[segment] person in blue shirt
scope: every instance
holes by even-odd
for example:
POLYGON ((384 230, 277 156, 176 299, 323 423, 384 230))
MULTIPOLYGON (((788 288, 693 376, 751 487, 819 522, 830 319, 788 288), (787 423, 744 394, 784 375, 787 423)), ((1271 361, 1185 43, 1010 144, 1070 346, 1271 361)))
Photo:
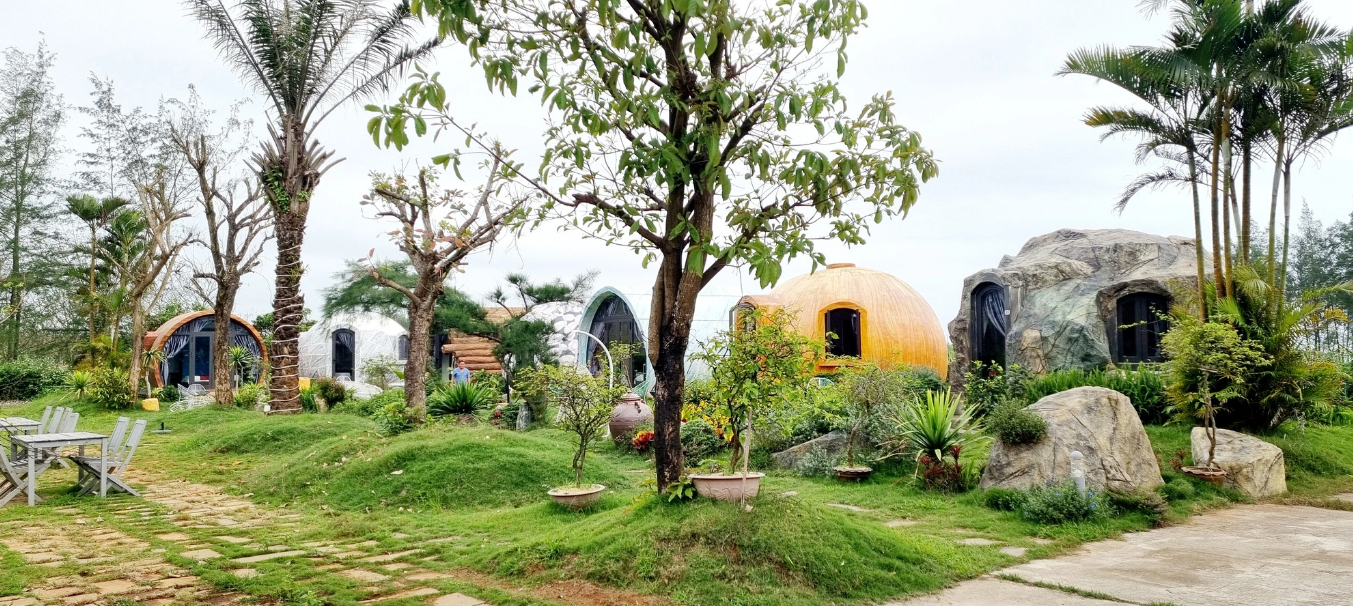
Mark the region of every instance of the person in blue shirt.
POLYGON ((454 384, 461 384, 468 383, 470 380, 473 372, 467 368, 463 360, 457 361, 457 367, 450 372, 454 384))

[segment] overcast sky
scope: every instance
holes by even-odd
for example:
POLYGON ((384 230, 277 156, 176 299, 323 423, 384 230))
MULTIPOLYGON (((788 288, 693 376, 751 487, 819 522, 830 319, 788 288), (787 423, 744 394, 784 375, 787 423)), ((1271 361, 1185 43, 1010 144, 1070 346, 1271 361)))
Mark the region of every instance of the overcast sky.
MULTIPOLYGON (((940 176, 922 188, 919 203, 907 218, 875 226, 868 245, 852 248, 824 246, 829 259, 891 272, 921 291, 944 324, 956 315, 962 278, 1017 252, 1027 239, 1061 228, 1125 228, 1166 235, 1192 235, 1191 208, 1184 190, 1142 195, 1121 216, 1112 211, 1117 194, 1137 173, 1130 141, 1098 142, 1098 133, 1079 121, 1088 106, 1128 102, 1123 93, 1085 77, 1054 77, 1068 52, 1084 46, 1157 44, 1168 24, 1164 17, 1145 18, 1137 9, 1137 0, 974 0, 966 2, 923 0, 871 0, 869 28, 851 43, 846 89, 856 107, 876 92, 893 91, 900 123, 920 133, 941 162, 940 176)), ((68 104, 89 104, 90 74, 114 79, 122 106, 153 108, 161 98, 185 96, 188 84, 196 85, 208 106, 224 111, 232 101, 253 96, 222 63, 200 28, 176 0, 76 0, 55 11, 49 3, 6 0, 0 45, 32 50, 42 38, 57 55, 55 79, 68 104)), ((378 256, 395 254, 376 222, 362 218, 359 201, 369 184, 369 173, 411 166, 445 149, 425 142, 401 153, 376 148, 364 131, 366 113, 354 106, 336 114, 320 129, 319 140, 346 160, 326 176, 315 194, 304 251, 306 306, 320 310, 321 293, 346 260, 362 257, 375 245, 378 256)), ((547 226, 474 259, 456 285, 475 296, 485 294, 508 272, 523 271, 536 278, 569 277, 588 270, 600 271, 599 283, 637 292, 651 288, 653 272, 642 269, 637 256, 547 226)), ((442 71, 444 80, 463 75, 464 86, 452 87, 457 116, 501 137, 530 167, 539 147, 542 111, 530 96, 507 99, 485 92, 482 78, 468 67, 462 47, 440 49, 430 68, 442 71)), ((1340 140, 1320 163, 1303 166, 1294 183, 1294 198, 1306 201, 1322 221, 1346 220, 1353 209, 1353 143, 1340 140)), ((271 307, 271 257, 263 275, 250 277, 237 305, 238 314, 249 318, 271 307)), ((1315 15, 1345 30, 1353 25, 1353 1, 1306 0, 1315 15)), ((727 272, 709 288, 726 295, 760 291, 747 275, 727 272)), ((76 137, 83 118, 73 111, 64 135, 69 157, 85 143, 76 137)), ((785 277, 808 271, 807 262, 794 262, 785 277)), ((247 110, 261 122, 263 105, 254 101, 247 110)))

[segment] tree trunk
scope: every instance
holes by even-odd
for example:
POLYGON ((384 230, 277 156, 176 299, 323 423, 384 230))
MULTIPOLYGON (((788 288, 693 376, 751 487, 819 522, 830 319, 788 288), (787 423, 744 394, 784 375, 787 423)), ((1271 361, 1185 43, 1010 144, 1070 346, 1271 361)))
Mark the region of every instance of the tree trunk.
POLYGON ((1242 151, 1242 186, 1240 228, 1240 258, 1246 263, 1250 262, 1251 235, 1252 223, 1251 217, 1252 211, 1251 199, 1252 193, 1251 183, 1253 156, 1251 143, 1247 141, 1244 145, 1242 151))
POLYGON ((215 338, 213 339, 212 354, 215 400, 218 405, 227 406, 234 406, 232 383, 233 376, 230 356, 232 324, 230 319, 238 285, 238 279, 233 285, 226 282, 218 283, 213 315, 215 323, 215 338))
POLYGON ((1214 280, 1217 296, 1221 297, 1225 291, 1224 281, 1225 277, 1222 264, 1222 250, 1220 232, 1221 215, 1220 202, 1220 149, 1219 140, 1214 136, 1211 159, 1210 210, 1214 280))
POLYGON ((1222 181, 1223 241, 1224 250, 1223 263, 1224 271, 1223 290, 1218 292, 1218 296, 1232 297, 1233 260, 1235 255, 1232 249, 1231 231, 1234 203, 1234 186, 1231 148, 1229 142, 1229 129, 1224 128, 1223 133, 1227 138, 1223 140, 1222 147, 1223 177, 1222 181))
POLYGON ((144 371, 142 367, 142 358, 144 351, 144 338, 146 330, 144 325, 145 315, 141 303, 141 297, 136 297, 130 302, 132 306, 131 310, 132 326, 131 357, 129 363, 130 396, 133 403, 139 401, 139 388, 144 371))
POLYGON ((1197 281, 1199 316, 1201 321, 1206 322, 1208 317, 1205 285, 1205 258, 1202 245, 1203 239, 1200 197, 1198 186, 1198 173, 1196 163, 1196 158, 1194 150, 1190 149, 1188 153, 1189 168, 1193 202, 1193 210, 1195 233, 1195 248, 1197 268, 1197 281))
POLYGON ((406 404, 413 412, 418 423, 426 418, 426 388, 429 357, 426 351, 431 340, 430 330, 433 319, 437 297, 435 292, 431 297, 422 297, 421 302, 410 299, 408 307, 409 325, 409 352, 405 367, 404 387, 406 404))
POLYGON ((1286 286, 1288 277, 1288 267, 1290 228, 1291 194, 1291 169, 1292 161, 1289 157, 1285 162, 1283 169, 1284 191, 1283 244, 1282 258, 1278 284, 1280 305, 1285 301, 1286 286))
POLYGON ((96 277, 97 257, 96 253, 97 247, 97 228, 96 224, 91 224, 91 239, 89 275, 89 302, 89 314, 88 323, 91 364, 94 357, 92 346, 97 336, 96 318, 97 308, 96 298, 97 294, 96 277))
POLYGON ((274 326, 271 348, 270 413, 300 413, 298 370, 298 350, 299 328, 304 312, 304 298, 300 288, 300 281, 303 271, 300 252, 304 237, 305 217, 291 210, 277 212, 275 207, 275 229, 277 249, 277 260, 275 280, 274 313, 274 326))
POLYGON ((1277 140, 1277 145, 1275 157, 1275 167, 1272 186, 1270 216, 1268 228, 1268 253, 1269 279, 1270 285, 1276 285, 1276 246, 1277 212, 1279 197, 1279 191, 1285 152, 1285 137, 1278 135, 1277 140))
POLYGON ((17 359, 21 313, 23 281, 20 277, 20 261, 22 214, 22 202, 19 201, 14 210, 11 246, 11 260, 9 278, 13 283, 10 290, 10 299, 9 303, 13 315, 10 319, 10 329, 7 359, 12 360, 17 359))

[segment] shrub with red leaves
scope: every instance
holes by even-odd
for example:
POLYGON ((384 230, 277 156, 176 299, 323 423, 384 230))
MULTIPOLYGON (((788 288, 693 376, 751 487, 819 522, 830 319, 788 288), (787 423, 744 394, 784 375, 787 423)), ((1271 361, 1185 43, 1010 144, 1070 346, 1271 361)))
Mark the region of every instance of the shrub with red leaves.
POLYGON ((631 443, 635 451, 644 452, 649 448, 654 437, 654 431, 639 431, 632 440, 631 443))

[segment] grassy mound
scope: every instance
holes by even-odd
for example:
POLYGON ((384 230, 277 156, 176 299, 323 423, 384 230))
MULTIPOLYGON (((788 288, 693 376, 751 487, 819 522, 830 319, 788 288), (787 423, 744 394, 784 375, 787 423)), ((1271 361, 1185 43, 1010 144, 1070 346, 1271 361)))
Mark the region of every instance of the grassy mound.
POLYGON ((180 449, 184 451, 226 454, 269 454, 292 453, 309 445, 346 435, 355 438, 374 431, 375 424, 371 420, 351 415, 330 415, 321 417, 312 415, 266 416, 241 411, 223 410, 207 410, 190 416, 192 425, 200 429, 193 436, 181 443, 180 449), (220 431, 206 429, 217 422, 220 431))
MULTIPOLYGON (((573 450, 565 435, 556 431, 514 432, 481 427, 431 427, 385 439, 372 434, 358 435, 358 430, 371 427, 367 420, 332 414, 322 419, 348 417, 361 423, 346 422, 324 427, 328 439, 291 442, 288 454, 260 466, 245 478, 246 487, 264 500, 278 502, 300 499, 323 503, 338 509, 359 510, 375 507, 435 508, 500 507, 540 502, 549 488, 570 482, 573 450), (348 431, 334 431, 335 427, 349 427, 348 431)), ((601 483, 613 488, 630 487, 638 477, 626 478, 615 460, 593 455, 587 462, 585 481, 601 483)), ((254 444, 264 429, 245 426, 213 439, 220 444, 254 444)), ((316 424, 314 416, 298 417, 316 424)))

